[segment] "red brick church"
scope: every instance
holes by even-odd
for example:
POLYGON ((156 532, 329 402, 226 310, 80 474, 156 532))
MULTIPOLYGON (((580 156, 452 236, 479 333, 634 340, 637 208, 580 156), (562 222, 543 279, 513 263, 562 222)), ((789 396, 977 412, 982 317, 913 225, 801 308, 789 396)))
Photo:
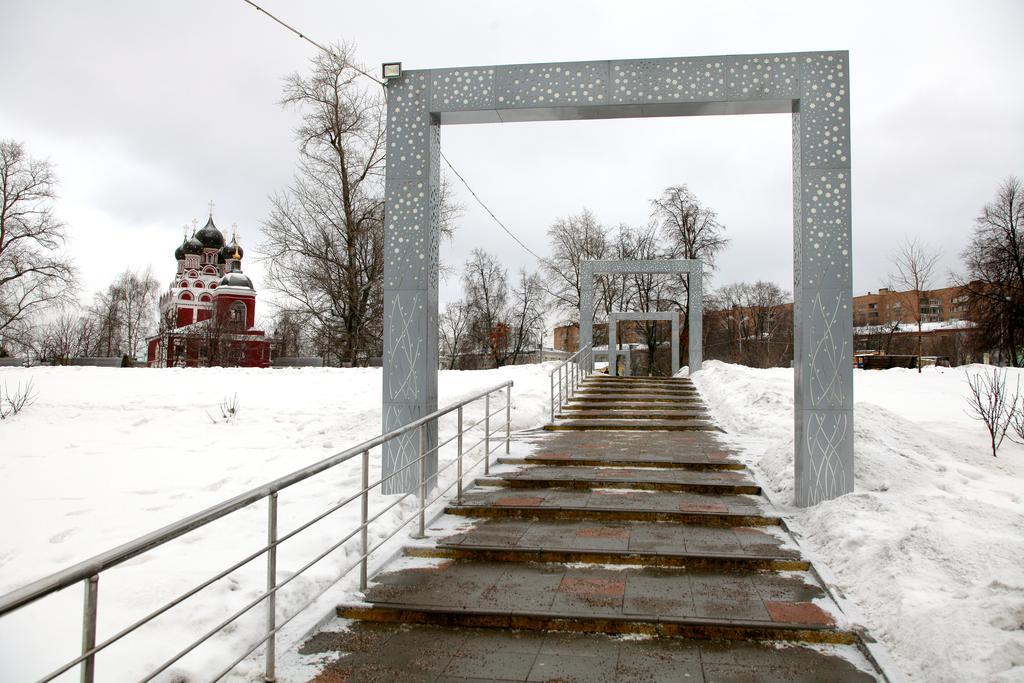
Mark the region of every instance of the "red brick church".
POLYGON ((251 279, 242 272, 241 263, 244 253, 234 232, 230 244, 213 222, 212 211, 205 226, 185 239, 175 251, 176 273, 167 292, 159 299, 160 334, 147 339, 147 366, 152 367, 196 367, 221 366, 270 367, 275 341, 255 327, 256 293, 251 279))

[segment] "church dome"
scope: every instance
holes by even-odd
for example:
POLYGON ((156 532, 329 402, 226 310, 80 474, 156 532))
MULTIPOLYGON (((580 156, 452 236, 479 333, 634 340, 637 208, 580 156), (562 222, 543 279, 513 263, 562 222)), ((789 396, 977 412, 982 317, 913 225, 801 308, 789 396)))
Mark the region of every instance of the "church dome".
POLYGON ((214 248, 219 249, 225 245, 225 237, 215 225, 211 215, 205 226, 197 232, 195 236, 202 244, 206 248, 214 248))
POLYGON ((237 244, 237 241, 233 240, 231 243, 226 245, 220 250, 219 257, 220 262, 224 262, 230 259, 236 258, 235 254, 237 254, 239 259, 244 256, 244 251, 241 246, 237 244))
POLYGON ((184 252, 185 241, 183 240, 182 244, 177 247, 174 253, 176 260, 183 260, 185 257, 185 250, 184 252))
POLYGON ((199 240, 195 234, 184 242, 181 248, 184 254, 188 254, 197 255, 202 253, 203 249, 203 243, 199 240))
POLYGON ((219 287, 236 287, 254 289, 252 282, 247 276, 240 272, 236 271, 234 272, 230 272, 223 276, 219 282, 219 287))

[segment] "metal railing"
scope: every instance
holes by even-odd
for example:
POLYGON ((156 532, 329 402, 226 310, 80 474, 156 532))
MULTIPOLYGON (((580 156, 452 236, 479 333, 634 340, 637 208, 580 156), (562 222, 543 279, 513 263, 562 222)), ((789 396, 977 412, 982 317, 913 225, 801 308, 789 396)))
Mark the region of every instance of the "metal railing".
POLYGON ((551 422, 554 422, 556 413, 565 405, 579 387, 583 379, 593 371, 593 351, 591 345, 587 345, 578 350, 563 361, 549 373, 550 395, 550 414, 551 422))
POLYGON ((276 680, 276 634, 358 566, 360 590, 366 590, 369 557, 415 519, 419 523, 414 538, 425 536, 427 510, 455 487, 457 502, 462 503, 465 474, 483 463, 485 474, 489 472, 491 454, 503 446, 507 455, 510 450, 512 381, 507 381, 351 448, 81 562, 0 597, 0 618, 79 582, 84 586, 81 654, 39 679, 48 682, 78 666, 82 683, 92 683, 96 676, 96 654, 261 556, 266 555, 266 590, 141 678, 151 680, 250 611, 265 603, 266 632, 238 657, 208 680, 219 680, 264 645, 264 680, 276 680), (267 544, 98 643, 97 618, 99 606, 99 580, 101 573, 266 498, 267 502, 267 544), (284 535, 278 535, 278 496, 281 491, 359 456, 361 488, 284 535), (360 503, 360 524, 283 581, 277 581, 277 551, 281 544, 358 499, 360 503), (358 535, 360 556, 287 618, 278 621, 276 597, 286 585, 358 535), (398 470, 371 483, 369 479, 370 451, 417 429, 419 435, 418 456, 401 466, 398 470), (419 463, 419 484, 370 516, 369 503, 370 491, 419 463), (370 548, 368 530, 371 524, 415 493, 418 499, 413 515, 401 520, 379 543, 370 548), (427 457, 454 442, 456 456, 432 475, 428 474, 427 457), (440 443, 440 418, 455 412, 456 433, 440 443), (465 426, 464 408, 483 398, 484 416, 465 426), (456 479, 440 491, 437 484, 439 476, 455 464, 456 479), (466 448, 464 436, 482 426, 482 437, 466 448), (499 427, 491 432, 492 418, 505 411, 504 435, 499 427), (482 445, 483 455, 465 467, 464 458, 482 445), (504 404, 492 412, 492 395, 504 393, 504 404), (436 425, 439 444, 428 449, 429 435, 436 425))

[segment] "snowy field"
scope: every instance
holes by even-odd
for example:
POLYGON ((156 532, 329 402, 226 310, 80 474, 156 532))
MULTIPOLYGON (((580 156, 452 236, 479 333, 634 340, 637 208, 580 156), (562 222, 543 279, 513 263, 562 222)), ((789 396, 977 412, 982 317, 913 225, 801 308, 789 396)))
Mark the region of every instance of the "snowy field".
MULTIPOLYGON (((856 492, 802 511, 792 507, 793 373, 787 369, 758 370, 711 361, 694 378, 719 422, 743 453, 817 565, 824 565, 840 592, 856 604, 873 636, 883 641, 911 680, 929 682, 1024 681, 1024 447, 1005 441, 997 460, 991 456, 984 427, 964 414, 967 387, 964 369, 926 368, 921 375, 911 370, 855 371, 855 420, 856 492)), ((1011 370, 1011 386, 1019 375, 1024 386, 1024 372, 1011 370)), ((983 366, 970 366, 969 372, 979 372, 983 366)))
MULTIPOLYGON (((709 361, 695 379, 721 425, 747 458, 811 555, 914 681, 1024 681, 1024 448, 1007 441, 996 460, 988 454, 984 428, 964 415, 964 371, 955 369, 856 371, 857 492, 807 510, 792 509, 792 371, 756 370, 709 361)), ((0 381, 13 386, 32 377, 40 398, 27 412, 0 423, 0 594, 13 588, 377 435, 380 430, 380 369, 227 370, 131 370, 92 368, 1 368, 0 381), (222 399, 237 393, 240 411, 234 424, 214 423, 222 399)), ((100 639, 263 545, 267 508, 260 503, 102 575, 100 589, 100 639)), ((99 658, 98 681, 135 680, 264 590, 265 566, 259 559, 133 635, 99 658)), ((76 586, 0 622, 0 681, 27 681, 77 653, 82 590, 76 586)), ((549 365, 440 374, 442 406, 508 379, 513 379, 513 430, 540 426, 546 419, 549 365)), ((281 534, 331 506, 359 486, 358 463, 346 464, 281 494, 281 534)), ((199 680, 262 631, 261 608, 166 672, 158 681, 199 680)), ((352 504, 280 547, 279 579, 285 578, 358 523, 358 507, 352 504)), ((306 601, 359 556, 351 542, 284 589, 278 603, 287 612, 306 601)), ((280 640, 282 650, 356 584, 355 571, 280 640)), ((390 512, 372 530, 370 539, 382 539, 412 507, 404 504, 390 512)), ((257 662, 240 665, 236 680, 259 680, 257 662)), ((482 404, 467 413, 467 423, 482 414, 482 404)), ((370 506, 378 510, 392 499, 376 497, 370 506)))
MULTIPOLYGON (((123 369, 71 368, 0 368, 0 381, 12 388, 32 378, 39 398, 32 407, 0 424, 0 594, 379 435, 382 375, 380 369, 123 369), (220 421, 220 402, 235 394, 241 409, 232 425, 220 421)), ((100 576, 100 640, 261 547, 266 541, 266 503, 249 507, 100 576)), ((97 681, 135 680, 265 590, 265 562, 258 559, 99 655, 97 681)), ((32 680, 77 655, 82 599, 81 584, 0 620, 0 681, 32 680)), ((512 430, 536 427, 546 420, 549 364, 480 371, 439 373, 440 406, 513 379, 512 430)), ((279 529, 282 535, 359 489, 358 458, 280 493, 279 529)), ((157 680, 205 680, 227 653, 238 654, 263 631, 262 606, 157 680)), ((278 579, 284 579, 359 523, 358 500, 280 546, 278 579)), ((303 603, 358 557, 355 539, 282 590, 277 602, 286 612, 303 603)), ((371 544, 385 537, 414 508, 411 498, 371 527, 371 544)), ((358 582, 358 569, 309 611, 313 617, 327 613, 333 596, 352 590, 358 582)), ((257 680, 258 666, 249 662, 239 667, 240 679, 257 680)), ((466 425, 483 416, 482 400, 466 411, 466 425)), ((371 497, 371 515, 394 498, 371 497)), ((454 416, 442 422, 442 439, 454 432, 454 416)), ((379 478, 379 451, 373 455, 370 482, 379 478)), ((504 395, 493 397, 492 411, 504 404, 504 395)), ((441 466, 453 455, 451 447, 442 453, 441 466)), ((290 637, 300 636, 303 624, 296 623, 290 637)), ((387 547, 376 561, 387 560, 387 547)))

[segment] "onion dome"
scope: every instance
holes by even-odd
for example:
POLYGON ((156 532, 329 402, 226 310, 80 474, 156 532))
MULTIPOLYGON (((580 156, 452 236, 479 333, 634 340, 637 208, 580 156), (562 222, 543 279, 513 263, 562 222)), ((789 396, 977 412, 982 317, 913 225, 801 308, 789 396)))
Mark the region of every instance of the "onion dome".
POLYGON ((240 259, 244 254, 244 250, 238 245, 236 240, 233 239, 231 243, 224 246, 219 253, 219 258, 220 262, 225 262, 230 259, 240 259))
POLYGON ((182 243, 179 247, 177 247, 174 253, 176 260, 184 260, 185 256, 184 246, 186 245, 184 239, 182 243))
POLYGON ((249 277, 238 271, 234 271, 226 274, 220 279, 218 287, 236 287, 254 289, 252 282, 249 277))
POLYGON ((181 248, 184 254, 198 255, 203 253, 203 244, 194 233, 191 237, 184 242, 181 248))
POLYGON ((211 214, 205 226, 198 231, 195 236, 202 244, 206 248, 212 248, 221 249, 225 244, 225 237, 215 225, 211 214))

